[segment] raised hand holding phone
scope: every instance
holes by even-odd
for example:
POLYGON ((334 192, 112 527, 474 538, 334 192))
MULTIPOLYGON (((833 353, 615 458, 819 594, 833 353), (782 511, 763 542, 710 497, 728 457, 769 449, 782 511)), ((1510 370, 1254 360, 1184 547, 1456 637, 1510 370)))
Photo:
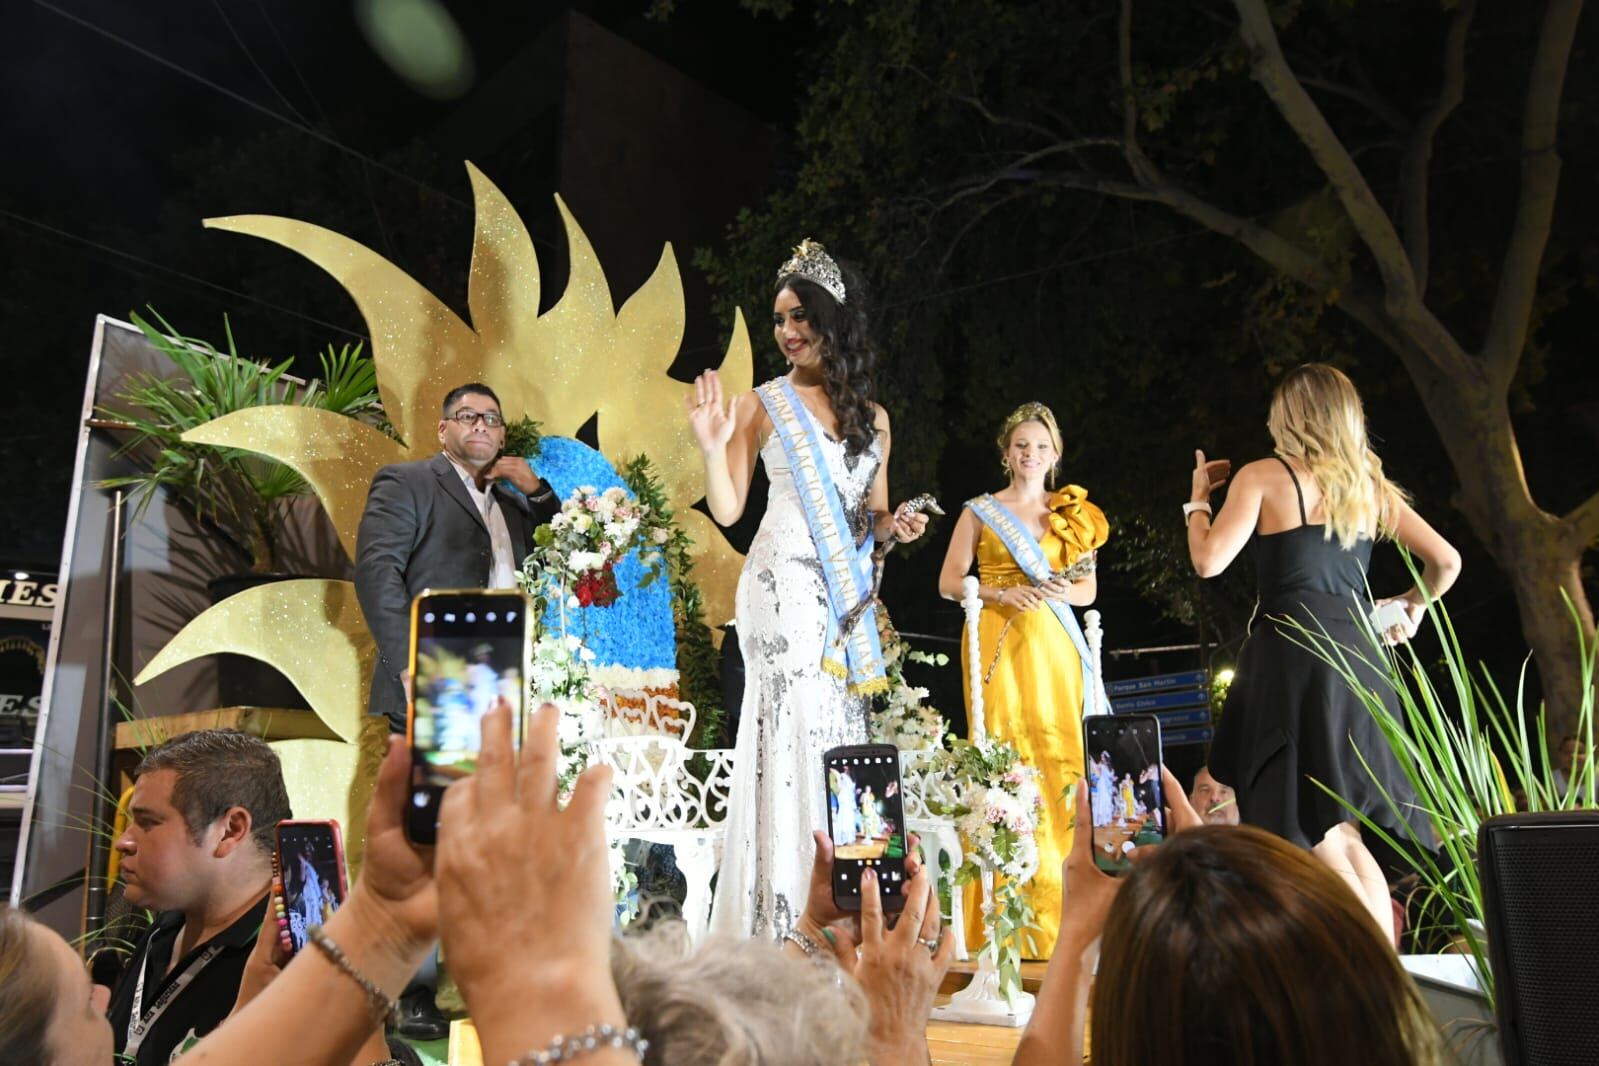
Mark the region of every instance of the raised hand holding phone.
POLYGON ((529 665, 530 603, 518 590, 425 591, 412 602, 408 736, 412 754, 412 783, 405 824, 410 840, 425 845, 436 843, 439 807, 445 787, 476 771, 482 723, 491 707, 502 701, 511 706, 514 742, 519 742, 529 665))
POLYGON ((611 790, 611 770, 603 764, 589 767, 579 777, 565 810, 556 803, 558 709, 546 703, 532 716, 520 755, 513 749, 511 711, 502 703, 485 715, 477 773, 452 785, 444 797, 436 858, 445 956, 477 1022, 486 1062, 512 1060, 532 1047, 542 1047, 580 1018, 584 1023, 626 1025, 610 972, 611 929, 614 911, 603 811, 611 790))
POLYGON ((275 831, 273 917, 278 927, 280 940, 285 954, 291 956, 305 947, 309 928, 324 924, 344 902, 349 890, 339 824, 333 820, 285 820, 278 824, 275 831))
POLYGON ((832 895, 839 911, 860 912, 864 871, 875 871, 874 882, 885 910, 897 911, 904 906, 904 889, 909 877, 906 869, 907 843, 900 783, 898 749, 886 743, 835 747, 824 754, 829 834, 833 850, 832 895))
POLYGON ((1085 775, 1088 779, 1094 860, 1107 873, 1123 873, 1130 865, 1130 853, 1137 847, 1159 843, 1167 833, 1159 720, 1152 715, 1100 715, 1084 718, 1085 775))

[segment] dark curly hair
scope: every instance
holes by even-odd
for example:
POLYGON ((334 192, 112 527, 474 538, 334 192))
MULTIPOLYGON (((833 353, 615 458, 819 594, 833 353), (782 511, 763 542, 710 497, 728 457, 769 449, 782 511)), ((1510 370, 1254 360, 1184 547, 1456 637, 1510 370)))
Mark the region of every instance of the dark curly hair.
POLYGON ((780 278, 773 294, 789 288, 805 309, 808 322, 821 340, 823 389, 838 420, 839 432, 851 457, 866 451, 876 434, 873 404, 875 355, 869 340, 864 285, 857 272, 841 264, 848 301, 841 305, 826 289, 803 277, 791 274, 780 278))

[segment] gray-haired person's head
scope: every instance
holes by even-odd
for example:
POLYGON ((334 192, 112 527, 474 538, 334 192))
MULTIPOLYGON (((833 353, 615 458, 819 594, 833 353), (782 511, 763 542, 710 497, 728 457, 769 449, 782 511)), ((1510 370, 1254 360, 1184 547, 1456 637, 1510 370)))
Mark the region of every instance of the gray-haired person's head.
POLYGON ((616 938, 612 954, 612 971, 627 1020, 650 1041, 647 1066, 738 1066, 780 1063, 790 1066, 829 1066, 866 1061, 869 1009, 861 989, 831 962, 790 957, 768 941, 711 938, 692 948, 682 922, 664 922, 647 932, 616 938))

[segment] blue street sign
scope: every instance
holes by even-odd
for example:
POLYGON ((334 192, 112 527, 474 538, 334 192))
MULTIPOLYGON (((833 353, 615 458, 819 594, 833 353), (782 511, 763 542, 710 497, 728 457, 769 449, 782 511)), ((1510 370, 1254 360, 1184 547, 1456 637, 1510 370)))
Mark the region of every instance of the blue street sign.
POLYGON ((1195 670, 1140 678, 1109 681, 1105 682, 1106 694, 1112 697, 1132 695, 1179 687, 1206 687, 1208 683, 1207 671, 1195 670))
POLYGON ((1163 692, 1151 695, 1142 695, 1110 700, 1112 712, 1118 714, 1144 712, 1208 704, 1210 694, 1204 689, 1189 689, 1179 691, 1163 692))
POLYGON ((1156 712, 1161 728, 1163 737, 1169 735, 1172 731, 1184 726, 1207 725, 1211 722, 1209 707, 1198 707, 1190 709, 1156 712))
POLYGON ((1171 747, 1203 743, 1207 743, 1212 739, 1214 732, 1213 727, 1207 725, 1201 727, 1176 730, 1162 733, 1162 747, 1171 747))

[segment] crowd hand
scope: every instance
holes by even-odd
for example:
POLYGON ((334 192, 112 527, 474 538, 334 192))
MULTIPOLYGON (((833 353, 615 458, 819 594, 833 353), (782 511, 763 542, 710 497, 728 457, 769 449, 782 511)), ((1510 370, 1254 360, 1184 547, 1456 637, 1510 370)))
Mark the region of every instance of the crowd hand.
MULTIPOLYGON (((1122 880, 1099 869, 1093 858, 1093 833, 1089 784, 1085 778, 1076 785, 1074 808, 1075 829, 1071 850, 1063 866, 1063 917, 1059 940, 1077 950, 1085 950, 1097 941, 1122 880)), ((1201 815, 1194 809, 1178 781, 1168 768, 1161 766, 1168 835, 1205 825, 1201 815)), ((1128 856, 1135 864, 1148 858, 1157 845, 1147 845, 1133 850, 1128 856)))
POLYGON ((1379 610, 1388 603, 1402 603, 1405 608, 1405 621, 1388 627, 1381 635, 1387 645, 1394 646, 1407 643, 1416 636, 1426 609, 1425 605, 1412 602, 1408 597, 1398 596, 1379 600, 1374 603, 1374 610, 1379 610))
MULTIPOLYGON (((812 832, 815 846, 811 879, 805 908, 797 925, 798 931, 820 946, 824 943, 830 948, 840 965, 848 972, 853 972, 857 961, 856 951, 861 938, 858 913, 845 911, 837 907, 832 891, 833 863, 833 845, 826 831, 818 830, 812 832)), ((920 840, 917 834, 910 832, 908 851, 905 861, 905 875, 908 881, 922 868, 919 849, 920 840)))
POLYGON ((1230 461, 1225 459, 1212 460, 1206 461, 1204 451, 1195 449, 1195 465, 1192 475, 1191 502, 1208 502, 1213 492, 1223 486, 1230 476, 1230 461))
POLYGON ((1098 868, 1093 859, 1093 830, 1088 780, 1082 779, 1076 786, 1074 809, 1075 828, 1071 849, 1063 865, 1062 876, 1063 889, 1062 922, 1058 940, 1075 951, 1084 952, 1097 942, 1112 903, 1122 884, 1122 879, 1107 874, 1098 868))
POLYGON ((274 893, 250 955, 246 960, 233 1010, 236 1014, 273 982, 289 961, 289 956, 283 947, 275 909, 278 901, 274 893))
POLYGON ((904 908, 892 930, 887 928, 874 870, 868 867, 862 874, 861 951, 853 976, 866 995, 871 1011, 870 1060, 876 1066, 929 1061, 925 1032, 934 997, 954 957, 954 937, 945 935, 932 882, 927 871, 921 867, 904 885, 904 908))
POLYGON ((485 1051, 518 1053, 573 1027, 622 1021, 609 963, 613 906, 603 812, 612 785, 609 766, 593 766, 580 775, 565 810, 557 808, 558 710, 547 702, 531 718, 520 757, 513 751, 510 708, 499 703, 482 718, 482 741, 476 773, 449 786, 442 803, 437 850, 440 914, 445 956, 473 1014, 499 1023, 494 1034, 484 1027, 485 1051))
POLYGON ((527 496, 540 495, 544 490, 544 483, 525 459, 514 456, 501 456, 487 469, 486 476, 489 481, 502 479, 508 481, 519 491, 527 496))
POLYGON ((439 912, 431 855, 415 847, 405 833, 402 822, 410 773, 410 755, 403 737, 393 736, 379 771, 366 822, 366 843, 360 877, 351 889, 349 902, 359 913, 370 914, 378 925, 377 932, 400 954, 425 953, 438 937, 439 912))
MULTIPOLYGON (((1205 825, 1203 817, 1190 803, 1186 793, 1170 770, 1163 765, 1161 769, 1162 783, 1166 806, 1168 834, 1184 831, 1205 825)), ((1145 850, 1140 848, 1134 850, 1132 857, 1137 860, 1139 852, 1145 850)))
POLYGON ((896 542, 909 543, 916 540, 924 533, 928 523, 928 516, 924 513, 905 513, 906 504, 902 503, 895 509, 891 535, 896 542))
POLYGON ((702 451, 709 453, 725 448, 733 435, 734 419, 724 400, 722 387, 716 370, 708 370, 695 377, 694 394, 686 399, 690 427, 702 451))

